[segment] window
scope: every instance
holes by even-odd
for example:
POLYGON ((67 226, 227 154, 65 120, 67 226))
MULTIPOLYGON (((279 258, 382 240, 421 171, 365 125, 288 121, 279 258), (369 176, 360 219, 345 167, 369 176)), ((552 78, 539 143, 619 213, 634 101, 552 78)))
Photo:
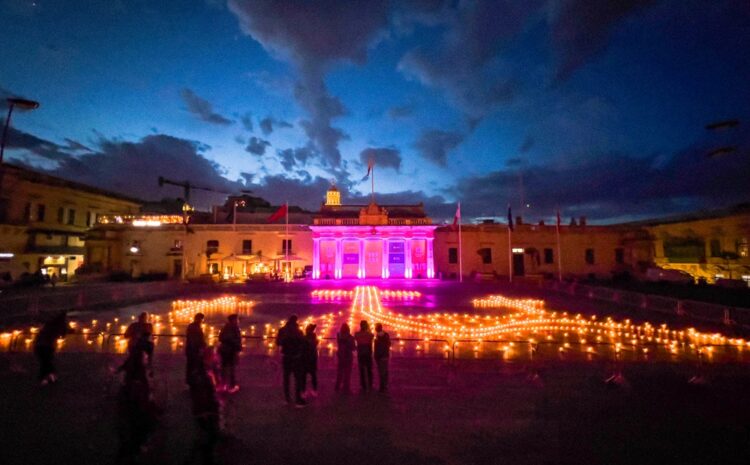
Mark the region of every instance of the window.
POLYGON ((748 257, 749 255, 749 248, 748 239, 746 238, 742 238, 737 241, 737 254, 741 257, 748 257))
POLYGON ((37 207, 36 217, 36 221, 43 222, 45 218, 46 210, 46 208, 44 204, 38 204, 37 207))
POLYGON ((24 215, 23 220, 25 223, 30 221, 31 219, 31 203, 26 203, 24 209, 24 215))
POLYGON ((57 221, 59 224, 63 224, 64 222, 65 209, 63 207, 59 207, 58 209, 57 216, 57 221))
POLYGON ((252 252, 252 240, 243 240, 242 243, 242 254, 251 254, 252 252))
POLYGON ((479 249, 477 253, 482 257, 482 263, 485 264, 491 264, 492 262, 492 258, 491 249, 489 248, 481 248, 483 249, 479 249))
POLYGON ((616 248, 615 251, 615 260, 616 264, 624 264, 624 249, 622 248, 616 248))
POLYGON ((553 250, 550 248, 545 248, 544 251, 544 263, 546 264, 550 264, 554 263, 554 257, 553 250))
POLYGON ((286 254, 287 253, 292 253, 292 240, 290 239, 283 239, 282 242, 282 253, 286 254))
POLYGON ((448 251, 448 260, 449 264, 454 264, 458 263, 458 249, 454 247, 455 248, 449 248, 448 251))
POLYGON ((717 239, 712 239, 710 242, 710 256, 713 257, 720 257, 721 255, 721 245, 719 240, 717 239))
POLYGON ((595 262, 595 258, 594 249, 586 249, 585 252, 585 260, 587 264, 593 265, 595 262))
POLYGON ((76 210, 74 209, 69 209, 68 212, 68 217, 67 224, 70 225, 75 225, 76 215, 76 210))
POLYGON ((86 226, 92 226, 92 215, 91 211, 87 211, 86 218, 86 226))
POLYGON ((219 246, 219 241, 217 240, 208 240, 206 244, 206 254, 209 255, 213 254, 218 252, 219 246))

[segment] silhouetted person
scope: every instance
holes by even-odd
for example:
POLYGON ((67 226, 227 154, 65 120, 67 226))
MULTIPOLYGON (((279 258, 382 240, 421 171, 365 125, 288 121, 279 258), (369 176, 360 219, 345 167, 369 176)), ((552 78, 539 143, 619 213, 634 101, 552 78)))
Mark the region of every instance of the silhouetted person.
POLYGON ((222 384, 221 388, 231 393, 235 393, 239 390, 239 386, 236 381, 236 367, 239 358, 238 356, 242 349, 242 337, 238 322, 238 314, 233 314, 228 316, 228 321, 222 329, 219 335, 219 355, 221 359, 222 375, 222 384))
POLYGON ((302 363, 303 367, 302 384, 302 391, 313 397, 317 397, 318 384, 317 379, 318 345, 318 339, 315 333, 316 324, 308 324, 305 329, 305 343, 303 346, 302 363), (312 389, 309 391, 306 390, 308 373, 310 376, 312 389))
POLYGON ((191 385, 191 376, 195 370, 203 369, 203 352, 206 347, 206 343, 203 331, 201 325, 205 317, 203 313, 196 313, 194 317, 193 322, 188 325, 186 333, 185 352, 187 360, 186 373, 186 384, 191 385))
POLYGON ((53 289, 54 288, 55 288, 57 281, 58 283, 58 278, 57 274, 53 272, 50 277, 50 283, 53 289))
POLYGON ((219 436, 221 428, 221 402, 217 394, 218 380, 214 372, 210 369, 214 364, 214 351, 208 348, 204 352, 201 366, 206 368, 194 370, 192 383, 190 385, 192 412, 200 433, 197 447, 200 453, 202 463, 207 464, 213 463, 214 448, 219 436))
POLYGON ((125 362, 118 370, 124 372, 124 380, 118 395, 118 407, 120 446, 118 453, 118 460, 122 463, 134 463, 137 456, 143 449, 145 444, 155 427, 157 410, 152 400, 150 387, 147 375, 147 357, 148 339, 145 334, 134 343, 125 362))
POLYGON ((337 391, 350 392, 350 380, 353 362, 353 353, 355 350, 355 339, 351 334, 348 324, 343 323, 337 336, 337 356, 338 360, 337 369, 337 373, 335 389, 337 391))
POLYGON ((372 349, 373 341, 374 337, 372 333, 369 329, 368 321, 362 320, 360 324, 360 330, 355 335, 358 364, 360 376, 360 380, 362 392, 366 392, 372 389, 373 382, 372 365, 373 358, 372 349))
POLYGON ((374 357, 378 369, 379 381, 379 391, 384 394, 387 391, 389 370, 389 362, 391 342, 388 333, 383 331, 382 324, 379 323, 375 325, 376 333, 374 343, 374 357))
POLYGON ((39 371, 39 378, 41 385, 45 385, 56 382, 58 378, 53 362, 56 349, 57 340, 64 337, 71 331, 68 325, 66 312, 61 312, 44 324, 34 340, 34 352, 40 364, 39 371))
POLYGON ((147 312, 142 312, 139 316, 137 321, 130 324, 124 333, 124 337, 128 342, 128 352, 132 351, 134 346, 138 342, 145 344, 144 348, 148 358, 148 365, 151 367, 154 347, 151 337, 153 334, 153 325, 147 321, 149 316, 147 312), (143 341, 141 341, 145 333, 149 336, 143 341))
POLYGON ((291 403, 289 388, 290 376, 293 375, 295 379, 295 404, 300 407, 305 405, 306 403, 302 397, 303 368, 302 363, 302 353, 305 342, 304 336, 298 325, 297 319, 297 315, 291 315, 283 327, 279 331, 277 337, 277 344, 281 349, 282 354, 283 384, 285 398, 288 403, 291 403))

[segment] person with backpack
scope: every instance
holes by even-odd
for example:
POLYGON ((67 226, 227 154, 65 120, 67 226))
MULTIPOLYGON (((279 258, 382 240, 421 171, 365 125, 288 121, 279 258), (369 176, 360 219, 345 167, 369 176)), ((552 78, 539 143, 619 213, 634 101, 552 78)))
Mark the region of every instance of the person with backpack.
POLYGON ((317 397, 318 384, 317 379, 318 345, 318 339, 315 333, 316 324, 308 324, 305 329, 305 343, 303 346, 303 353, 302 357, 303 371, 302 390, 306 397, 317 397), (310 375, 311 381, 311 388, 308 392, 306 389, 308 375, 310 375))
POLYGON ((383 330, 382 324, 378 323, 375 326, 376 333, 374 341, 374 356, 378 371, 379 383, 379 391, 382 393, 386 393, 388 384, 389 372, 389 363, 391 343, 389 334, 383 330))

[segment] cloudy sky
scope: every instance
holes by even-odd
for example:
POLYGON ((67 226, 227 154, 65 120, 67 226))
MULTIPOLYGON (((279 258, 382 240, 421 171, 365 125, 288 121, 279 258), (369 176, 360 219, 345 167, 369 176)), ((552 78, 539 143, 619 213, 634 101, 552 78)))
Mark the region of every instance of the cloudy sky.
MULTIPOLYGON (((0 95, 37 99, 42 105, 35 111, 14 113, 6 157, 55 174, 146 199, 181 195, 178 189, 157 187, 158 175, 235 193, 247 188, 277 204, 287 201, 315 210, 333 179, 344 192, 345 202, 363 201, 371 185, 362 181, 369 158, 376 161, 375 187, 381 203, 425 203, 433 218, 451 217, 459 200, 465 216, 502 216, 508 204, 531 219, 550 218, 559 207, 565 216, 584 216, 606 223, 730 205, 750 199, 750 59, 750 3, 744 0, 509 0, 505 1, 377 0, 107 0, 0 0, 0 95), (738 118, 740 125, 710 132, 707 123, 738 118), (730 153, 707 157, 713 149, 732 146, 730 153)), ((222 199, 199 196, 199 208, 222 199)))

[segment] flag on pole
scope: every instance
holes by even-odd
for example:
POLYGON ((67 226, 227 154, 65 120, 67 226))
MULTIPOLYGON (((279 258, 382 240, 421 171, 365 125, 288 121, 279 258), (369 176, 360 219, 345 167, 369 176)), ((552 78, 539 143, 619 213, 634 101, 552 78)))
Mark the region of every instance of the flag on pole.
POLYGON ((369 179, 370 176, 374 165, 374 159, 370 158, 368 162, 368 167, 366 175, 363 177, 361 181, 365 181, 365 180, 369 179))
POLYGON ((513 219, 512 214, 511 207, 509 204, 508 209, 507 217, 508 219, 508 227, 510 231, 513 231, 514 229, 513 219))
POLYGON ((461 218, 460 203, 458 203, 457 209, 455 214, 453 222, 453 226, 457 226, 460 221, 461 218))
POLYGON ((270 216, 267 220, 268 223, 272 223, 278 220, 287 215, 288 211, 288 208, 286 203, 280 207, 277 211, 270 216))

